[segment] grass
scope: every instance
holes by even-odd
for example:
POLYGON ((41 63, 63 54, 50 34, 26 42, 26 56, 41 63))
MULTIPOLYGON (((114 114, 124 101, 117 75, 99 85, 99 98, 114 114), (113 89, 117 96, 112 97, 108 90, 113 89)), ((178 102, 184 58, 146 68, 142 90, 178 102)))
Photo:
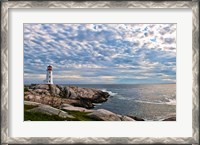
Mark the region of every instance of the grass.
POLYGON ((62 110, 68 113, 70 115, 76 118, 71 119, 73 118, 64 118, 60 117, 57 115, 49 115, 44 113, 38 112, 29 112, 28 110, 32 109, 38 106, 28 105, 24 105, 24 121, 29 121, 27 120, 32 121, 99 121, 101 120, 97 120, 92 118, 88 116, 87 117, 88 112, 72 111, 66 110, 62 110))
POLYGON ((24 111, 26 111, 30 109, 36 108, 38 106, 30 105, 24 105, 24 111))
POLYGON ((67 120, 67 119, 59 117, 60 116, 54 115, 48 115, 43 113, 37 112, 31 112, 25 111, 24 114, 24 120, 27 121, 27 120, 34 121, 63 121, 67 120))
POLYGON ((87 117, 88 112, 72 111, 66 110, 62 110, 68 113, 70 115, 74 116, 76 119, 76 121, 99 121, 101 120, 96 120, 88 116, 87 117))

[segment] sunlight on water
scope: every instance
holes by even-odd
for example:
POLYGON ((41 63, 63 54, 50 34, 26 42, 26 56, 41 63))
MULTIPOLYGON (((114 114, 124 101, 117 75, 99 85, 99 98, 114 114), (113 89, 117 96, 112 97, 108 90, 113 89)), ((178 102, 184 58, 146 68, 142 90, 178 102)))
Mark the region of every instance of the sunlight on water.
POLYGON ((110 95, 109 99, 105 102, 100 104, 95 104, 95 109, 106 109, 118 114, 127 115, 137 116, 143 118, 147 120, 161 120, 176 114, 176 84, 165 84, 147 85, 123 84, 125 85, 119 84, 110 85, 108 84, 97 84, 93 85, 79 85, 77 86, 83 87, 96 88, 109 93, 110 95))

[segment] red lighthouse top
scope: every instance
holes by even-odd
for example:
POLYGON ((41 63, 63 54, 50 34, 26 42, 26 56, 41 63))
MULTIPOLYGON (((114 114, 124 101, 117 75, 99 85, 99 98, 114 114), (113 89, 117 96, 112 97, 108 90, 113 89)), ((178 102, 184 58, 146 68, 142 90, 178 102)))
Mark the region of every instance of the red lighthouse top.
POLYGON ((47 70, 51 71, 52 70, 52 66, 50 64, 48 67, 47 65, 47 70))

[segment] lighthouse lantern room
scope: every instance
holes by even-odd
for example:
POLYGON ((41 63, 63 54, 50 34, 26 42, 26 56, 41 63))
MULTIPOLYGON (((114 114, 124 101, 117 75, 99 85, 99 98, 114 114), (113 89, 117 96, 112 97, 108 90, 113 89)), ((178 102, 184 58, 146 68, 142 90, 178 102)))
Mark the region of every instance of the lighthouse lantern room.
POLYGON ((52 69, 52 65, 48 65, 47 68, 46 81, 47 84, 53 84, 53 78, 52 69))

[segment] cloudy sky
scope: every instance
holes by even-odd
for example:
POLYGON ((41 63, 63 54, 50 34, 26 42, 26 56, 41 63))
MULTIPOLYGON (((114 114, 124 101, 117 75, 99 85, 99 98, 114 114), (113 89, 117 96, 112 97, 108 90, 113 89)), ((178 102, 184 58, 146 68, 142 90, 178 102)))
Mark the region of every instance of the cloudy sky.
POLYGON ((176 83, 176 24, 24 24, 24 78, 25 84, 34 83, 42 83, 46 75, 46 66, 50 64, 53 66, 54 83, 61 84, 133 84, 156 83, 176 83))

